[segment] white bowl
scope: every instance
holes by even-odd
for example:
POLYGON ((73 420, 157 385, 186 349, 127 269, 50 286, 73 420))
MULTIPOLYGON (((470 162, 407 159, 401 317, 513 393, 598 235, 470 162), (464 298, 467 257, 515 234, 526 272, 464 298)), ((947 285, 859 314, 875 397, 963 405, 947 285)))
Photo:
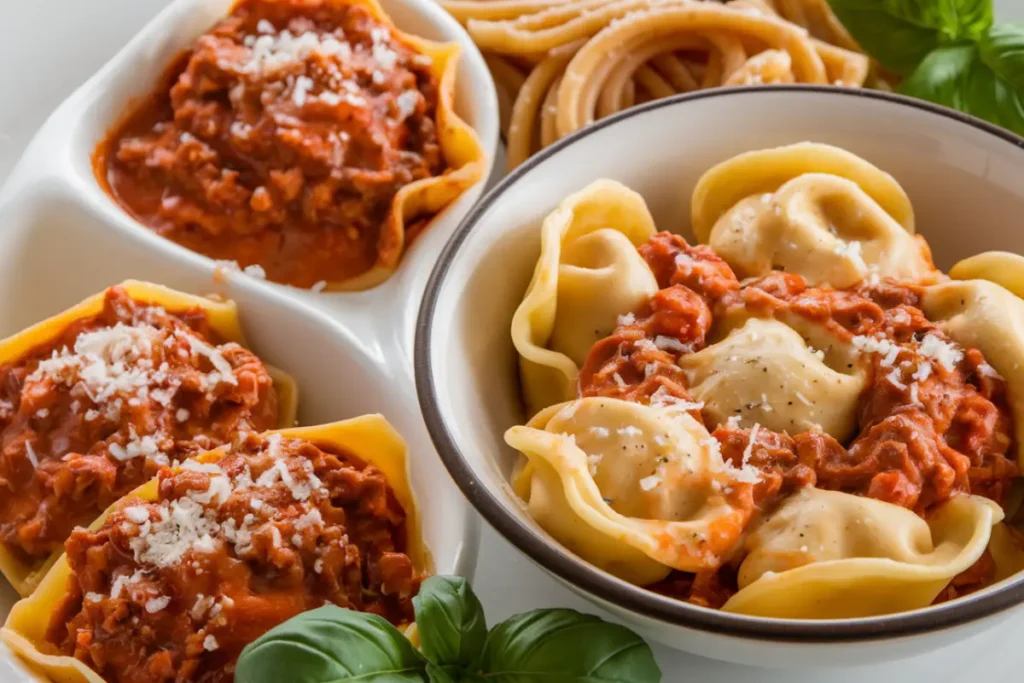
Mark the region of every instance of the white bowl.
POLYGON ((1024 235, 1016 230, 1024 210, 1024 139, 954 111, 884 93, 821 87, 782 86, 708 91, 654 102, 601 121, 533 157, 488 194, 463 223, 442 254, 427 289, 416 332, 416 376, 420 401, 434 443, 461 489, 488 522, 542 568, 649 637, 695 654, 744 663, 781 666, 846 665, 907 656, 978 634, 1024 612, 1024 574, 965 599, 909 613, 876 618, 835 621, 786 621, 723 613, 663 597, 612 577, 564 550, 532 520, 507 484, 516 455, 503 441, 504 430, 523 421, 516 356, 509 334, 511 318, 525 291, 539 253, 539 223, 562 199, 602 176, 620 181, 644 195, 660 230, 688 233, 691 191, 700 175, 714 164, 745 151, 810 140, 840 146, 868 159, 897 178, 912 199, 919 230, 932 246, 937 264, 944 269, 963 256, 991 249, 1024 252, 1024 235))
MULTIPOLYGON (((484 189, 481 180, 431 222, 431 226, 414 241, 394 276, 380 286, 364 292, 317 294, 271 283, 234 272, 223 278, 211 260, 155 235, 124 213, 98 186, 89 163, 94 147, 123 114, 131 99, 151 93, 170 61, 229 10, 233 0, 179 0, 166 8, 100 71, 59 106, 36 135, 0 193, 0 339, 127 278, 144 279, 194 293, 221 293, 237 301, 248 342, 264 360, 289 372, 298 381, 300 396, 299 424, 327 422, 380 411, 408 441, 412 482, 422 510, 424 534, 438 573, 473 574, 478 546, 478 519, 453 484, 430 443, 415 399, 411 357, 414 322, 423 288, 441 248, 484 189)), ((462 50, 455 102, 457 112, 477 131, 488 159, 487 174, 494 162, 498 137, 497 98, 482 56, 460 26, 431 0, 381 0, 381 5, 402 30, 431 39, 458 42, 462 50)), ((0 645, 0 681, 34 681, 8 650, 0 645)), ((0 580, 0 620, 18 596, 0 580)))

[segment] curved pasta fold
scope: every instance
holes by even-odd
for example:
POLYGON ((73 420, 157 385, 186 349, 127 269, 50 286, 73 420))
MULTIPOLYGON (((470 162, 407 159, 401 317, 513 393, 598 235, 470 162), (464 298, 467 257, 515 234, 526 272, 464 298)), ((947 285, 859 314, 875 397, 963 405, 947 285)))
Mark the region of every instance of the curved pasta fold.
POLYGON ((430 60, 430 68, 438 81, 438 99, 435 123, 440 147, 448 168, 441 176, 420 179, 403 186, 395 195, 384 223, 381 227, 376 262, 369 271, 341 282, 329 282, 325 288, 329 291, 346 291, 363 290, 380 284, 394 272, 404 254, 407 243, 415 234, 408 227, 416 219, 436 215, 482 178, 486 165, 485 153, 475 131, 459 117, 454 108, 455 86, 461 49, 457 43, 439 43, 406 33, 398 29, 376 0, 360 0, 377 20, 387 25, 397 37, 430 60))
MULTIPOLYGON (((432 571, 432 564, 428 550, 423 543, 420 527, 418 507, 409 483, 406 443, 382 416, 374 414, 326 425, 278 430, 268 433, 308 441, 341 452, 348 453, 377 468, 384 474, 406 514, 408 555, 418 571, 432 571)), ((82 661, 62 654, 46 639, 50 618, 68 591, 71 569, 62 555, 32 595, 19 601, 12 609, 0 633, 3 640, 11 649, 53 680, 63 683, 104 683, 104 679, 82 661)), ((112 512, 140 500, 150 502, 159 500, 158 479, 153 479, 111 506, 90 528, 95 531, 101 527, 112 512)), ((227 454, 222 449, 199 455, 196 460, 202 463, 217 463, 227 454)))
POLYGON ((922 300, 922 310, 944 332, 961 346, 977 348, 984 355, 985 359, 1007 382, 1008 399, 1013 417, 1018 466, 1024 467, 1024 376, 1019 369, 1024 361, 1024 301, 1000 285, 984 280, 948 281, 928 288, 922 300))
MULTIPOLYGON (((118 285, 136 302, 162 307, 170 313, 199 309, 206 315, 211 328, 227 342, 234 342, 247 348, 235 302, 230 300, 216 300, 177 291, 164 286, 136 280, 127 280, 118 285)), ((101 292, 72 307, 7 338, 0 340, 0 365, 17 361, 30 353, 36 348, 50 343, 77 321, 98 315, 103 310, 105 292, 101 292)), ((47 560, 37 563, 29 562, 0 542, 0 571, 22 596, 30 595, 63 551, 57 550, 47 560)), ((298 389, 294 380, 287 373, 267 365, 278 400, 279 426, 293 425, 297 414, 298 389)))
POLYGON ((593 343, 613 332, 618 315, 638 311, 658 289, 654 275, 636 249, 655 233, 654 223, 641 196, 615 181, 599 180, 565 200, 544 221, 541 231, 541 252, 529 287, 513 318, 510 336, 520 356, 520 371, 527 407, 531 415, 543 408, 575 397, 578 373, 593 343))
POLYGON ((838 288, 850 287, 874 274, 906 281, 928 281, 937 275, 925 243, 907 232, 854 182, 838 176, 818 173, 806 173, 788 181, 773 193, 751 196, 741 200, 719 218, 712 229, 708 243, 733 269, 740 278, 768 275, 774 268, 800 274, 812 285, 828 284, 838 288))
POLYGON ((1001 251, 989 251, 972 256, 958 262, 949 270, 949 276, 955 280, 987 280, 1003 287, 1018 297, 1024 297, 1024 256, 1013 253, 1001 251))
POLYGON ((819 143, 804 142, 791 145, 743 153, 715 165, 700 178, 692 194, 691 213, 692 229, 699 242, 709 242, 712 229, 722 216, 746 198, 775 192, 789 181, 808 173, 828 174, 852 181, 896 222, 911 234, 915 231, 914 214, 909 199, 895 178, 863 159, 843 149, 819 143))
POLYGON ((926 521, 908 509, 880 501, 840 492, 806 488, 786 499, 744 542, 748 553, 739 568, 739 590, 722 608, 726 611, 767 617, 817 619, 869 617, 927 607, 952 578, 974 564, 986 549, 993 527, 1004 515, 996 503, 977 496, 957 495, 941 506, 926 521))
POLYGON ((529 460, 520 470, 513 485, 536 521, 563 545, 593 564, 628 581, 644 585, 662 579, 673 568, 691 572, 714 565, 735 544, 750 515, 749 508, 735 505, 724 491, 738 492, 745 485, 736 481, 724 465, 715 441, 699 423, 685 413, 616 399, 586 398, 545 409, 526 425, 513 427, 505 433, 506 442, 529 460))
POLYGON ((683 356, 678 362, 687 377, 691 397, 705 404, 701 414, 712 429, 732 417, 738 417, 742 426, 749 428, 756 424, 776 432, 800 433, 817 427, 842 442, 856 429, 857 399, 865 384, 864 376, 843 374, 832 369, 809 348, 800 334, 779 321, 750 318, 741 328, 734 330, 724 339, 697 353, 683 356))

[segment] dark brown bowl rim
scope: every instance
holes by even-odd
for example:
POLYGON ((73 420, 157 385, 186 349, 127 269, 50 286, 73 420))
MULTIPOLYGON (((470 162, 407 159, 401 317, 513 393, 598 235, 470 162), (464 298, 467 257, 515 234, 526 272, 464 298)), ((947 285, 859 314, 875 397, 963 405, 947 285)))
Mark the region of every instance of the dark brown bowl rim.
POLYGON ((947 629, 1002 612, 1024 602, 1024 575, 992 592, 912 612, 862 619, 814 621, 765 619, 706 609, 659 595, 616 578, 544 541, 504 508, 496 495, 474 475, 442 418, 437 405, 430 350, 434 317, 439 293, 455 254, 481 217, 506 190, 542 162, 593 133, 649 111, 708 98, 744 97, 783 92, 816 93, 834 97, 860 97, 914 108, 965 124, 1024 150, 1024 138, 999 127, 953 109, 891 93, 861 89, 808 85, 774 85, 700 91, 649 102, 600 120, 539 152, 506 176, 479 201, 460 223, 440 254, 426 286, 417 321, 414 346, 414 368, 419 402, 431 439, 450 474, 472 505, 503 537, 541 567, 600 600, 664 623, 710 632, 766 641, 840 643, 910 636, 947 629))

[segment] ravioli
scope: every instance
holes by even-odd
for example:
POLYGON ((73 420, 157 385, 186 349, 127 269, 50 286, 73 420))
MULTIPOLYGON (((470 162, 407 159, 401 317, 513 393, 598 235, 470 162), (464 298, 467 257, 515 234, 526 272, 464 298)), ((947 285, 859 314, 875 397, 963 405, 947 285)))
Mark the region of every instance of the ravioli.
POLYGON ((655 277, 636 249, 655 233, 653 221, 641 196, 615 181, 599 180, 563 201, 545 220, 541 229, 541 252, 529 287, 513 318, 511 329, 512 340, 520 356, 520 370, 525 400, 530 414, 575 396, 578 374, 593 343, 611 333, 619 315, 638 311, 658 289, 655 277))
POLYGON ((861 496, 807 487, 786 499, 745 541, 747 554, 739 568, 739 591, 722 608, 726 611, 766 617, 797 619, 823 619, 869 617, 927 607, 953 577, 974 564, 986 549, 994 525, 1001 521, 1004 513, 993 501, 976 496, 956 495, 936 510, 927 521, 905 508, 861 496))
POLYGON ((719 557, 733 547, 750 515, 750 508, 736 504, 748 473, 732 471, 722 462, 717 443, 701 424, 675 406, 651 406, 610 398, 586 398, 542 410, 527 426, 514 426, 505 433, 506 442, 525 456, 530 464, 521 468, 513 485, 540 526, 580 557, 625 580, 646 585, 661 579, 672 569, 692 571, 717 565, 719 557), (724 493, 732 488, 735 498, 724 493))
POLYGON ((842 374, 828 367, 806 344, 800 334, 779 321, 751 318, 740 328, 732 332, 723 340, 693 354, 683 356, 678 363, 687 377, 690 392, 694 399, 704 404, 702 414, 709 427, 714 428, 734 417, 739 419, 740 426, 751 427, 756 424, 773 431, 794 434, 818 427, 841 442, 851 436, 856 426, 857 399, 864 386, 863 376, 842 374))

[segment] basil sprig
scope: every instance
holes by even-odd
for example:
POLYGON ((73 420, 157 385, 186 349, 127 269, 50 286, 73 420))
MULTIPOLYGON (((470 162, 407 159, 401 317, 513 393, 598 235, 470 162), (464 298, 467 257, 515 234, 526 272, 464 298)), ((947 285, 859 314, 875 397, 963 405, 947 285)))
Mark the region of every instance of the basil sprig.
POLYGON ((400 631, 381 617, 328 605, 299 615, 267 632, 243 650, 235 672, 235 683, 480 683, 593 683, 659 683, 662 675, 647 644, 631 630, 570 609, 541 609, 513 616, 488 631, 482 606, 464 578, 437 575, 426 580, 413 602, 422 649, 418 651, 400 631))
POLYGON ((941 104, 995 123, 1020 134, 1024 134, 1024 26, 993 23, 992 0, 828 0, 833 11, 857 42, 884 67, 905 77, 898 90, 904 94, 941 104))

